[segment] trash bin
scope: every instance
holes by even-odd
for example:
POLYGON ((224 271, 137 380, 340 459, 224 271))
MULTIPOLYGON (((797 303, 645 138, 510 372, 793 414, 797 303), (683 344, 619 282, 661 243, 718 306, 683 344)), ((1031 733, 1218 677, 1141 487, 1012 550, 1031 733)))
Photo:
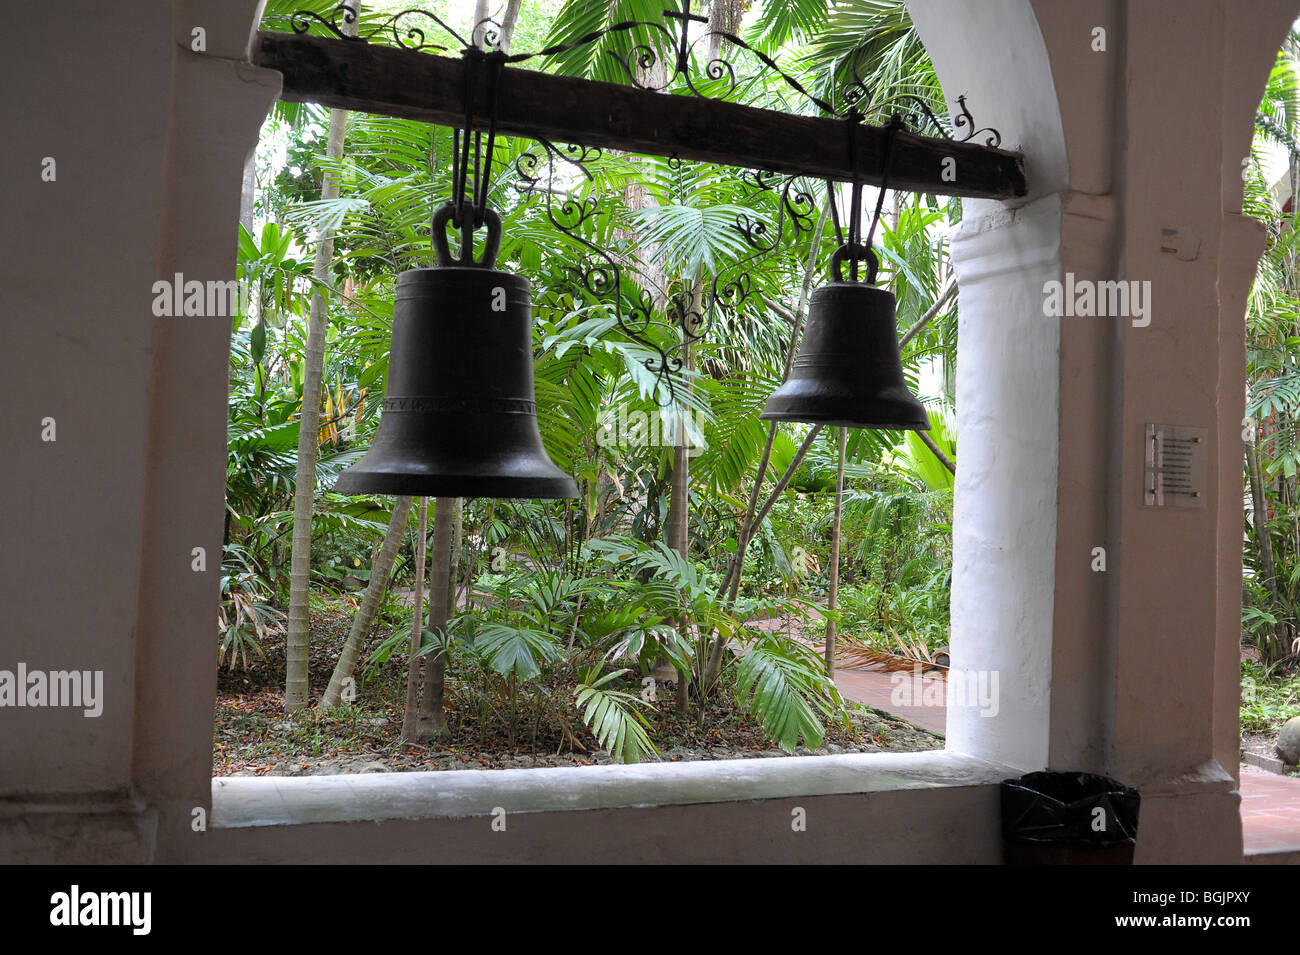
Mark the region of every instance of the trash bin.
POLYGON ((1140 798, 1138 791, 1102 775, 1072 772, 1036 772, 1001 783, 1002 828, 1005 862, 1010 865, 1132 865, 1136 838, 1140 798))

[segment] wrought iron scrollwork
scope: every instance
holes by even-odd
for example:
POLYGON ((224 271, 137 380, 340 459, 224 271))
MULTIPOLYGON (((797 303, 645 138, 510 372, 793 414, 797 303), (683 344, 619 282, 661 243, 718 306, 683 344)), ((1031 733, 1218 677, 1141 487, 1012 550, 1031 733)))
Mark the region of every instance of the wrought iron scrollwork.
MULTIPOLYGON (((731 227, 753 252, 716 273, 696 304, 692 290, 682 289, 668 299, 666 309, 669 320, 681 333, 680 341, 666 351, 670 361, 694 342, 706 337, 716 322, 720 310, 737 313, 756 291, 752 278, 754 266, 799 235, 814 231, 817 207, 815 198, 804 180, 796 176, 780 176, 769 170, 745 170, 740 177, 753 189, 746 201, 764 192, 775 194, 776 209, 771 219, 745 213, 737 216, 731 227)), ((681 360, 675 360, 674 372, 681 364, 681 360)))
POLYGON ((595 180, 590 166, 604 155, 599 148, 568 144, 558 145, 537 137, 536 141, 545 154, 545 160, 532 150, 522 153, 514 163, 520 182, 517 189, 524 198, 542 193, 547 218, 553 227, 586 250, 587 259, 577 266, 565 265, 565 270, 589 299, 612 310, 619 327, 628 338, 653 354, 643 360, 643 366, 655 376, 656 392, 666 388, 670 403, 674 395, 673 375, 681 371, 682 361, 647 335, 654 322, 653 300, 648 292, 624 280, 624 267, 614 255, 582 234, 583 230, 600 213, 599 200, 596 196, 582 196, 556 189, 556 167, 558 162, 578 171, 589 182, 595 180))
MULTIPOLYGON (((297 35, 322 30, 345 40, 382 43, 413 51, 458 51, 474 63, 488 60, 494 89, 502 65, 558 55, 621 34, 632 34, 626 52, 608 51, 635 87, 660 91, 677 82, 696 97, 731 96, 748 80, 731 56, 736 53, 753 57, 760 65, 757 75, 772 74, 824 115, 845 120, 852 128, 871 115, 890 115, 890 140, 898 129, 931 130, 950 142, 964 143, 984 134, 985 146, 999 147, 1002 136, 992 127, 977 128, 963 94, 950 132, 924 99, 910 93, 879 100, 854 65, 836 89, 820 97, 782 69, 771 57, 728 31, 706 31, 691 39, 692 26, 707 25, 708 19, 692 12, 691 0, 684 0, 680 10, 665 10, 663 21, 627 20, 590 33, 570 43, 553 45, 533 52, 506 54, 499 49, 502 26, 491 17, 475 23, 469 40, 429 10, 409 8, 387 16, 380 24, 361 33, 357 7, 341 2, 328 16, 302 10, 285 19, 297 35), (665 81, 658 87, 647 80, 664 57, 665 81), (694 72, 699 44, 710 50, 700 76, 694 72)), ((674 400, 674 376, 682 370, 684 349, 707 334, 721 308, 737 312, 755 291, 750 274, 756 261, 775 252, 793 236, 813 231, 818 205, 803 179, 763 170, 744 172, 741 177, 754 191, 747 199, 762 193, 775 193, 775 208, 768 214, 739 212, 731 226, 751 253, 715 275, 698 301, 689 289, 669 295, 664 307, 668 323, 680 332, 677 343, 665 348, 649 332, 656 323, 653 297, 625 275, 626 264, 583 234, 599 214, 599 198, 556 187, 556 164, 568 165, 592 183, 591 164, 601 159, 601 149, 580 145, 558 145, 533 136, 542 152, 526 151, 515 160, 522 195, 544 194, 546 215, 553 226, 585 250, 586 261, 567 269, 584 296, 613 310, 620 330, 650 354, 643 366, 655 376, 656 390, 674 400)), ((471 116, 466 116, 463 145, 459 161, 467 166, 471 116)), ((484 183, 491 172, 494 125, 489 130, 484 183)), ((476 190, 480 207, 487 201, 485 184, 476 190)), ((854 160, 855 197, 862 188, 854 160)), ((856 218, 850 224, 850 236, 860 230, 856 218)), ((879 215, 882 188, 871 232, 879 215)), ((857 139, 849 135, 850 152, 857 139)))
POLYGON ((738 214, 734 223, 734 229, 750 248, 760 255, 770 254, 783 244, 787 227, 792 227, 794 234, 811 231, 817 203, 800 177, 781 177, 768 170, 747 170, 741 174, 741 179, 753 189, 747 200, 762 192, 773 192, 777 194, 777 211, 775 223, 770 225, 764 219, 745 213, 738 214))
MULTIPOLYGON (((684 365, 683 353, 689 345, 706 337, 721 310, 737 313, 756 291, 751 275, 755 264, 799 235, 814 230, 817 206, 812 190, 801 177, 779 175, 768 170, 745 170, 741 178, 751 189, 746 201, 766 192, 774 197, 771 214, 739 214, 731 227, 752 252, 715 274, 697 301, 691 288, 679 288, 666 297, 662 319, 656 319, 653 295, 629 279, 626 263, 584 234, 600 213, 600 199, 576 189, 562 187, 558 167, 569 167, 587 184, 596 180, 591 166, 604 157, 598 148, 575 145, 558 145, 537 137, 537 148, 520 153, 514 163, 518 181, 516 188, 524 198, 540 197, 549 224, 583 250, 585 261, 564 267, 578 290, 589 301, 609 307, 621 332, 650 354, 641 363, 654 377, 659 404, 667 405, 676 399, 676 381, 684 365), (676 341, 667 346, 650 333, 655 327, 676 329, 676 341)), ((670 165, 680 167, 682 161, 670 158, 670 165)))
POLYGON ((976 128, 970 112, 966 105, 966 98, 964 94, 957 99, 960 110, 959 114, 954 118, 953 125, 956 130, 967 129, 966 134, 956 141, 966 142, 983 133, 990 133, 983 144, 990 147, 997 147, 1001 145, 1001 134, 995 129, 991 127, 976 128))
POLYGON ((958 113, 953 119, 953 130, 958 131, 965 130, 965 134, 959 138, 952 135, 947 127, 934 113, 923 99, 913 94, 902 94, 893 101, 899 106, 899 114, 908 127, 918 132, 927 127, 942 138, 959 143, 968 142, 983 133, 988 133, 983 144, 990 147, 1000 147, 1002 140, 1000 132, 992 127, 976 128, 964 94, 957 97, 958 113))
MULTIPOLYGON (((382 40, 385 44, 412 51, 463 51, 474 48, 474 44, 433 12, 417 8, 409 8, 393 13, 376 26, 364 33, 351 33, 345 28, 358 22, 358 9, 348 3, 341 3, 326 17, 312 11, 300 10, 287 17, 292 33, 307 34, 314 28, 321 28, 340 39, 374 42, 382 40), (442 32, 458 46, 436 42, 428 37, 435 30, 442 32), (413 23, 414 18, 424 18, 424 23, 413 23)), ((496 19, 486 18, 474 24, 472 33, 487 50, 498 50, 502 26, 496 19)))
MULTIPOLYGON (((605 51, 618 63, 632 85, 644 90, 661 91, 680 80, 694 96, 732 95, 741 85, 741 72, 730 56, 710 55, 698 77, 693 70, 697 48, 702 44, 754 57, 763 71, 778 76, 792 90, 827 116, 858 122, 872 112, 898 111, 900 103, 910 104, 901 111, 906 125, 916 133, 926 127, 946 139, 963 144, 985 133, 984 145, 1000 147, 1002 135, 992 127, 977 128, 963 95, 957 98, 958 110, 951 133, 924 100, 913 94, 903 94, 880 104, 855 66, 829 100, 815 94, 763 52, 728 31, 708 31, 690 39, 691 25, 706 25, 709 19, 693 12, 691 0, 684 0, 680 10, 667 9, 663 21, 626 20, 587 34, 570 43, 553 45, 536 51, 507 55, 504 62, 515 64, 536 58, 555 56, 621 34, 638 31, 651 34, 648 39, 636 38, 626 52, 605 51), (661 85, 645 79, 667 54, 672 56, 672 67, 661 85), (704 88, 705 81, 723 85, 721 90, 704 88), (669 22, 676 21, 677 30, 670 29, 669 22)), ((412 7, 390 15, 376 27, 355 35, 345 28, 358 24, 358 8, 344 1, 325 17, 312 11, 298 11, 287 18, 293 33, 304 34, 318 28, 343 39, 382 43, 413 51, 469 52, 476 49, 499 50, 502 27, 493 17, 475 23, 470 40, 432 12, 412 7), (429 37, 438 31, 448 39, 443 43, 429 37)))
POLYGON ((809 187, 800 176, 779 176, 769 170, 746 170, 741 179, 754 189, 746 199, 751 199, 763 192, 774 194, 776 207, 772 217, 766 218, 746 213, 737 216, 731 227, 752 251, 715 275, 702 295, 698 307, 690 290, 682 290, 668 302, 668 317, 681 333, 680 342, 668 351, 672 355, 706 336, 716 323, 720 310, 737 314, 756 291, 752 276, 755 265, 799 235, 812 232, 815 228, 816 202, 809 187))

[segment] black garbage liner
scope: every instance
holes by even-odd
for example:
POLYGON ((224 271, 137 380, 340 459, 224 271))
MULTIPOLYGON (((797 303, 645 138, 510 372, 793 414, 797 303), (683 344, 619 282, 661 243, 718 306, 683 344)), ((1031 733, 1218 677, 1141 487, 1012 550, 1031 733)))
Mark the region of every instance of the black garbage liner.
POLYGON ((1062 864, 1100 864, 1131 865, 1136 839, 1140 801, 1140 792, 1105 776, 1089 773, 1044 771, 1001 782, 1002 830, 1005 862, 1010 865, 1062 864))

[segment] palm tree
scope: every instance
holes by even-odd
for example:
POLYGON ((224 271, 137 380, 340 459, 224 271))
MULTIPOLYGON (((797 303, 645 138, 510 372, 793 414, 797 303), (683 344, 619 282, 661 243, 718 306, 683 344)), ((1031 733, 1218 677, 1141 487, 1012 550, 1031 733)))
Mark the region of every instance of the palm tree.
POLYGON ((1249 298, 1246 318, 1248 403, 1242 434, 1245 441, 1245 479, 1251 502, 1247 524, 1250 533, 1244 561, 1253 574, 1246 582, 1243 627, 1254 635, 1266 663, 1275 663, 1298 652, 1293 643, 1300 620, 1300 603, 1294 567, 1300 557, 1300 532, 1297 528, 1298 492, 1296 474, 1300 458, 1294 436, 1300 413, 1300 288, 1295 277, 1300 255, 1300 233, 1294 211, 1300 138, 1300 82, 1297 75, 1296 49, 1300 39, 1293 32, 1280 52, 1256 116, 1251 160, 1244 172, 1244 211, 1266 224, 1267 242, 1249 298), (1265 174, 1267 155, 1280 149, 1288 156, 1287 199, 1282 206, 1265 174))
MULTIPOLYGON (((305 356, 303 400, 300 422, 297 475, 295 482, 289 613, 286 637, 286 673, 285 706, 291 712, 305 708, 308 704, 310 635, 309 600, 313 508, 315 493, 315 468, 319 445, 320 410, 328 305, 319 286, 328 281, 334 254, 333 230, 327 230, 318 235, 313 275, 318 285, 312 298, 305 356)), ((342 159, 349 111, 331 108, 326 158, 335 162, 342 159)), ((322 202, 337 199, 340 193, 340 178, 326 174, 321 191, 322 202)), ((354 20, 344 31, 356 34, 358 23, 354 20)), ((360 0, 353 0, 354 9, 360 9, 360 0)))

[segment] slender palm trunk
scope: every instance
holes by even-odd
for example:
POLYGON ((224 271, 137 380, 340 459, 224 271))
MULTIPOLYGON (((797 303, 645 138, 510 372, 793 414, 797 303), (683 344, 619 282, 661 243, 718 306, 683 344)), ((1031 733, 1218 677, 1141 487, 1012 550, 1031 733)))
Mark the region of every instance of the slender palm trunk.
POLYGON ((509 52, 509 41, 513 34, 519 16, 522 0, 509 0, 501 21, 502 25, 501 34, 503 51, 509 52))
MULTIPOLYGON (((737 542, 737 548, 719 593, 728 594, 733 602, 738 592, 748 545, 757 525, 754 518, 769 464, 777 426, 777 422, 770 422, 768 431, 737 542)), ((791 323, 791 338, 784 365, 783 380, 789 375, 799 344, 816 267, 821 238, 830 210, 829 202, 822 210, 814 233, 802 283, 800 297, 794 313, 786 315, 791 323)))
MULTIPOLYGON (((1272 602, 1269 612, 1278 613, 1280 604, 1271 534, 1268 524, 1268 513, 1257 451, 1258 435, 1254 440, 1245 442, 1245 453, 1251 491, 1254 529, 1260 554, 1261 568, 1272 602)), ((1279 621, 1275 629, 1278 646, 1274 652, 1286 653, 1287 637, 1284 623, 1279 621)), ((1264 659, 1269 659, 1274 654, 1266 654, 1264 659)))
MULTIPOLYGON (((742 539, 751 538, 787 487, 798 467, 802 462, 823 427, 818 423, 811 428, 782 476, 761 508, 742 534, 742 539)), ((719 634, 714 640, 703 684, 704 692, 713 686, 720 674, 724 641, 719 634)), ((736 574, 725 579, 719 593, 728 595, 729 604, 734 604, 738 596, 740 581, 738 568, 733 564, 736 574)))
MULTIPOLYGON (((756 513, 775 438, 777 423, 771 421, 745 512, 737 537, 737 548, 719 591, 719 596, 726 596, 731 605, 738 597, 748 545, 776 497, 784 490, 821 426, 814 426, 786 473, 778 483, 761 514, 756 513)), ((783 380, 789 375, 798 347, 814 279, 821 239, 832 205, 829 196, 814 230, 795 313, 788 316, 791 323, 791 338, 785 361, 783 380)), ((703 693, 714 684, 720 674, 724 644, 721 634, 714 638, 702 686, 703 693)))
MULTIPOLYGON (((429 629, 443 640, 449 617, 450 574, 455 498, 437 498, 435 504, 433 555, 429 588, 430 594, 429 629)), ((440 650, 427 656, 424 670, 423 689, 417 720, 417 738, 423 740, 435 738, 443 729, 446 719, 443 707, 446 654, 440 650)))
POLYGON ((458 570, 463 548, 463 532, 464 498, 454 499, 452 540, 449 564, 450 569, 449 580, 449 613, 453 616, 457 611, 457 607, 459 588, 459 575, 458 570))
POLYGON ((490 26, 485 21, 490 17, 489 0, 476 0, 474 14, 472 44, 477 47, 482 48, 486 47, 486 34, 490 26))
POLYGON ((382 546, 372 565, 369 582, 362 602, 355 616, 341 653, 319 705, 321 709, 331 709, 339 704, 345 681, 353 676, 363 643, 376 617, 382 597, 388 585, 397 554, 409 520, 409 514, 413 499, 409 496, 399 496, 395 498, 394 508, 382 546))
POLYGON ((828 613, 825 648, 825 664, 828 675, 834 676, 835 667, 834 662, 836 634, 837 629, 834 615, 838 605, 839 578, 841 547, 841 539, 847 439, 848 429, 842 426, 839 430, 836 489, 832 529, 829 579, 829 589, 827 605, 828 613))
MULTIPOLYGON (((666 543, 685 560, 689 557, 689 519, 690 451, 684 417, 687 407, 683 404, 677 417, 674 445, 674 461, 668 520, 665 530, 666 543)), ((689 705, 689 672, 679 668, 677 672, 677 690, 676 705, 679 713, 685 713, 689 705)), ((702 277, 697 278, 692 290, 690 310, 697 313, 702 307, 704 282, 702 277)), ((693 356, 691 347, 688 342, 683 348, 683 369, 689 374, 693 369, 693 356)), ((679 627, 691 627, 691 622, 683 619, 678 621, 679 627)), ((689 393, 691 389, 688 382, 684 387, 689 393)))
MULTIPOLYGON (((522 0, 509 0, 499 22, 498 46, 503 51, 508 52, 510 43, 518 18, 522 0)), ((475 0, 473 44, 480 48, 485 48, 488 29, 495 29, 487 21, 492 15, 493 4, 488 0, 475 0)))
MULTIPOLYGON (((309 695, 310 622, 309 617, 310 556, 316 466, 319 444, 320 408, 328 309, 321 286, 327 283, 334 249, 333 232, 327 229, 319 237, 313 269, 316 288, 311 300, 304 366, 304 381, 294 496, 294 521, 291 556, 290 600, 286 639, 286 674, 285 707, 291 712, 306 708, 309 695)), ((326 155, 331 160, 342 159, 348 114, 346 110, 331 109, 326 155)), ((337 199, 340 194, 340 182, 327 174, 322 189, 321 200, 337 199)), ((355 33, 356 20, 346 28, 355 33)), ((353 7, 359 11, 359 1, 353 7)))
POLYGON ((707 28, 710 32, 708 39, 708 55, 710 61, 725 58, 727 51, 723 46, 722 33, 739 34, 744 15, 753 0, 712 0, 708 12, 709 22, 707 28))
POLYGON ((419 739, 418 722, 418 709, 422 658, 417 655, 422 643, 424 590, 427 530, 427 498, 421 498, 418 509, 418 535, 416 545, 416 571, 411 636, 408 661, 407 694, 402 733, 403 739, 409 742, 419 739))

